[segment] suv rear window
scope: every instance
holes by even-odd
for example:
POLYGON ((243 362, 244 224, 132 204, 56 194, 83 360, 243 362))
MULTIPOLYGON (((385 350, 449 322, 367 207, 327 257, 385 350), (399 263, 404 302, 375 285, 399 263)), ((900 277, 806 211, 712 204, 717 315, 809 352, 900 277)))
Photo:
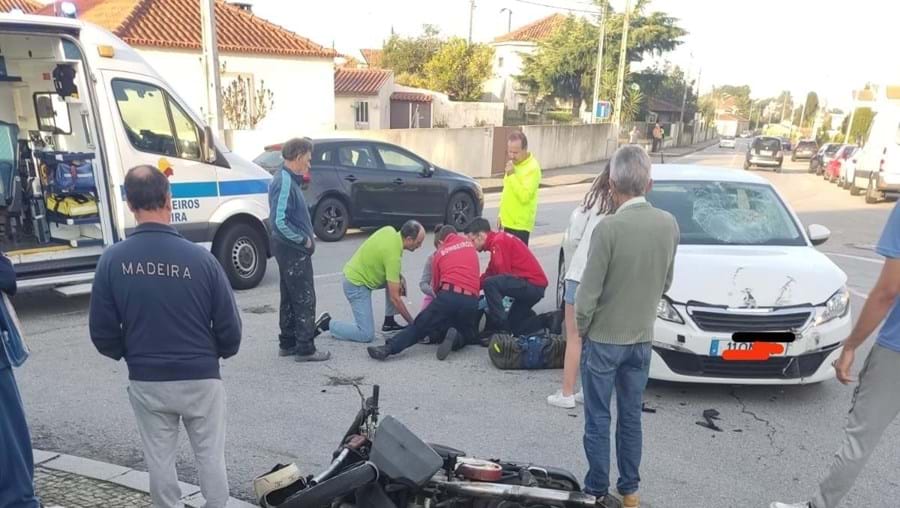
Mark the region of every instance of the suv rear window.
POLYGON ((815 142, 805 141, 803 142, 799 142, 797 146, 798 149, 805 149, 810 148, 815 149, 817 145, 816 144, 815 142))
POLYGON ((782 149, 782 140, 775 138, 757 138, 753 144, 753 149, 760 149, 764 150, 777 151, 782 149))

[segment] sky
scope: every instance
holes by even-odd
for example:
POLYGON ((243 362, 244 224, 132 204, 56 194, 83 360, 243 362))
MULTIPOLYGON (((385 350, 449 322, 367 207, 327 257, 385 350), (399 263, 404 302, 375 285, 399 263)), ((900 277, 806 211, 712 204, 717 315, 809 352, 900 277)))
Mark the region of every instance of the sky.
MULTIPOLYGON (((689 76, 699 77, 701 91, 706 92, 714 85, 750 85, 754 99, 774 96, 787 88, 796 99, 813 90, 831 107, 847 108, 850 103, 850 90, 861 87, 868 81, 879 83, 900 83, 900 45, 897 41, 900 24, 900 3, 892 0, 859 0, 837 3, 809 0, 653 0, 648 9, 662 11, 679 19, 679 24, 689 32, 678 49, 660 58, 688 69, 689 76)), ((401 35, 418 35, 423 24, 436 24, 443 34, 468 37, 471 0, 252 0, 254 12, 318 43, 350 54, 361 48, 379 48, 392 30, 401 35)), ((507 31, 508 15, 504 8, 512 10, 512 29, 557 12, 584 15, 593 9, 591 0, 475 0, 473 40, 487 42, 507 31)), ((626 0, 610 0, 615 10, 622 10, 626 0)))

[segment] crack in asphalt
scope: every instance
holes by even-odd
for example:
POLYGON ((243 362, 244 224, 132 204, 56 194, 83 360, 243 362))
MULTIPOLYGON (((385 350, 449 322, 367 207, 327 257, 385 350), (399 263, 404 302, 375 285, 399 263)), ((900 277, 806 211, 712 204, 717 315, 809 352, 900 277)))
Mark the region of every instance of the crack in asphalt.
MULTIPOLYGON (((746 404, 741 397, 737 394, 735 389, 733 387, 730 391, 730 395, 741 405, 741 413, 749 415, 757 421, 765 424, 768 429, 766 434, 772 448, 775 452, 775 457, 779 457, 784 453, 785 448, 777 446, 774 439, 775 434, 777 431, 776 427, 768 420, 759 416, 755 412, 748 410, 746 404)), ((757 460, 761 460, 763 456, 761 454, 757 460)))

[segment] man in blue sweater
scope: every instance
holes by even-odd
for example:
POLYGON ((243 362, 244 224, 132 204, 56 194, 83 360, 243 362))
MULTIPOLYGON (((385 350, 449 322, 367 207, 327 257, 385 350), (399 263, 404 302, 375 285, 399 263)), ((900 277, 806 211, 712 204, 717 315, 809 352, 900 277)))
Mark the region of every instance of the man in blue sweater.
POLYGON ((225 459, 225 393, 219 373, 219 359, 234 356, 240 347, 242 324, 230 285, 222 268, 208 250, 185 239, 169 224, 172 210, 169 182, 163 173, 151 166, 137 166, 127 173, 124 185, 129 208, 134 213, 138 226, 131 237, 106 249, 98 263, 92 290, 89 319, 90 336, 98 352, 115 360, 125 359, 129 372, 129 395, 143 444, 145 461, 150 475, 150 490, 153 506, 166 508, 178 506, 181 495, 175 464, 178 442, 179 421, 183 421, 197 460, 201 491, 209 508, 224 507, 229 498, 225 459))
POLYGON ((316 298, 311 257, 315 249, 314 235, 308 207, 303 196, 302 188, 309 173, 313 144, 308 138, 295 138, 286 142, 282 147, 283 167, 274 176, 269 189, 270 214, 273 252, 279 266, 280 282, 280 317, 279 356, 293 356, 297 362, 324 361, 330 359, 330 353, 315 350, 314 338, 329 327, 331 317, 326 313, 315 320, 316 298))

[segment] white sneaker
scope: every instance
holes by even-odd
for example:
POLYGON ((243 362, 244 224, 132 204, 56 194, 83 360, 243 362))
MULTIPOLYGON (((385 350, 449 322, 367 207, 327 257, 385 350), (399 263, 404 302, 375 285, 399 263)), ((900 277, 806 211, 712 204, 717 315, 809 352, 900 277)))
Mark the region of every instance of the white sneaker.
POLYGON ((795 503, 790 504, 786 503, 776 502, 772 502, 768 508, 810 508, 811 505, 807 502, 795 503))
POLYGON ((576 399, 574 395, 564 396, 561 390, 560 390, 555 393, 547 397, 547 402, 552 406, 567 409, 571 409, 576 407, 576 399))
POLYGON ((584 395, 583 390, 579 390, 574 396, 576 403, 583 404, 584 404, 584 395))

